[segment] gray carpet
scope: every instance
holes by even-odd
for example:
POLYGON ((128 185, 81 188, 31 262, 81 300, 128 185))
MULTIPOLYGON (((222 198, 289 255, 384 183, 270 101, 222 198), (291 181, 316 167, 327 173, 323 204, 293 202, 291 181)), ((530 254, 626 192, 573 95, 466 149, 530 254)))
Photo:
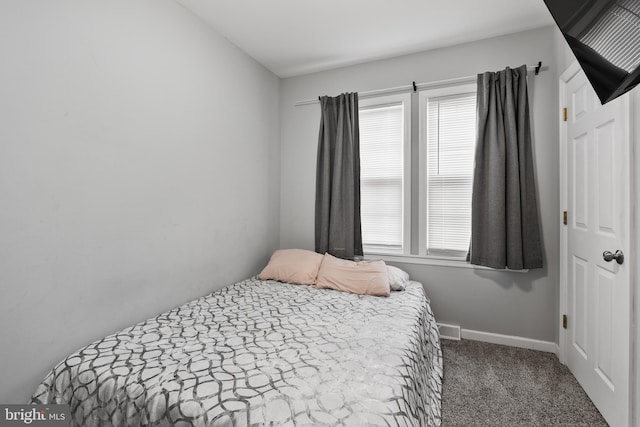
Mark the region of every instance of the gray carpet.
POLYGON ((442 404, 443 426, 607 426, 607 424, 566 366, 562 365, 553 354, 468 340, 456 341, 442 339, 444 374, 442 404))

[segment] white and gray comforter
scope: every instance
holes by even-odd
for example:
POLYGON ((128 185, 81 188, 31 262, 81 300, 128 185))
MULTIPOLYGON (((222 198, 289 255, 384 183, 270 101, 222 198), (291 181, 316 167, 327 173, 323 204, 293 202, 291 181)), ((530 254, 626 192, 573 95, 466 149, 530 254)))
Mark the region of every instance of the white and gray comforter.
POLYGON ((431 309, 420 284, 411 282, 405 292, 393 292, 389 298, 357 295, 305 286, 249 279, 222 289, 91 344, 69 356, 52 370, 36 390, 31 402, 42 404, 66 403, 71 406, 72 424, 79 425, 290 426, 315 425, 440 426, 442 362, 438 331, 431 309))

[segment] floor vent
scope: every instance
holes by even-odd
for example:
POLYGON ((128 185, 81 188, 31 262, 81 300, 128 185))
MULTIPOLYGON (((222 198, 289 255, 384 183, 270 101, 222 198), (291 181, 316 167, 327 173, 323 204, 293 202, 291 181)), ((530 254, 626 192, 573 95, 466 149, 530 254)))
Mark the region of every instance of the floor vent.
POLYGON ((461 329, 459 325, 455 325, 442 323, 438 323, 438 325, 441 339, 460 340, 461 338, 461 329))

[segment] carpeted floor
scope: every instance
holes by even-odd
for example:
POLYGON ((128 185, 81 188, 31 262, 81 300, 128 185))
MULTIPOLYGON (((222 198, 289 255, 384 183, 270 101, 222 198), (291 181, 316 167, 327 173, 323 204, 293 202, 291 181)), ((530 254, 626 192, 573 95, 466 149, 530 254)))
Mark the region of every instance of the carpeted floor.
POLYGON ((455 341, 443 339, 444 376, 442 402, 443 426, 572 426, 608 426, 568 369, 560 363, 554 354, 467 340, 455 341))

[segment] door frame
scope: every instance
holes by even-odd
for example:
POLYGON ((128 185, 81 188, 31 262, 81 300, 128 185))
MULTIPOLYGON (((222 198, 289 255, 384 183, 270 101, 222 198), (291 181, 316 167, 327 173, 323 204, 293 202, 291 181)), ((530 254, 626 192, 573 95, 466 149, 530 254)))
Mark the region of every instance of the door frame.
MULTIPOLYGON (((629 185, 628 195, 629 203, 626 227, 628 231, 629 247, 629 256, 624 258, 629 260, 629 302, 630 306, 629 357, 629 411, 628 418, 631 426, 635 419, 640 419, 640 408, 636 401, 636 396, 640 396, 640 392, 634 384, 639 367, 635 363, 636 352, 640 352, 640 342, 636 341, 637 317, 638 308, 634 304, 636 292, 640 292, 640 279, 636 265, 638 245, 636 241, 636 233, 635 220, 636 216, 635 179, 635 159, 633 141, 633 115, 631 99, 628 93, 621 97, 623 105, 623 111, 627 118, 624 129, 624 137, 629 147, 628 172, 627 178, 629 185)), ((567 294, 568 228, 563 223, 563 211, 568 211, 568 193, 567 189, 568 179, 568 142, 567 138, 568 124, 559 114, 559 181, 560 209, 558 215, 560 230, 560 266, 559 289, 558 337, 559 345, 558 357, 561 363, 566 365, 569 333, 563 328, 562 315, 568 312, 568 303, 567 294)), ((567 82, 579 72, 581 68, 578 62, 573 62, 559 77, 559 112, 562 113, 564 107, 570 107, 564 103, 567 96, 567 82)))

